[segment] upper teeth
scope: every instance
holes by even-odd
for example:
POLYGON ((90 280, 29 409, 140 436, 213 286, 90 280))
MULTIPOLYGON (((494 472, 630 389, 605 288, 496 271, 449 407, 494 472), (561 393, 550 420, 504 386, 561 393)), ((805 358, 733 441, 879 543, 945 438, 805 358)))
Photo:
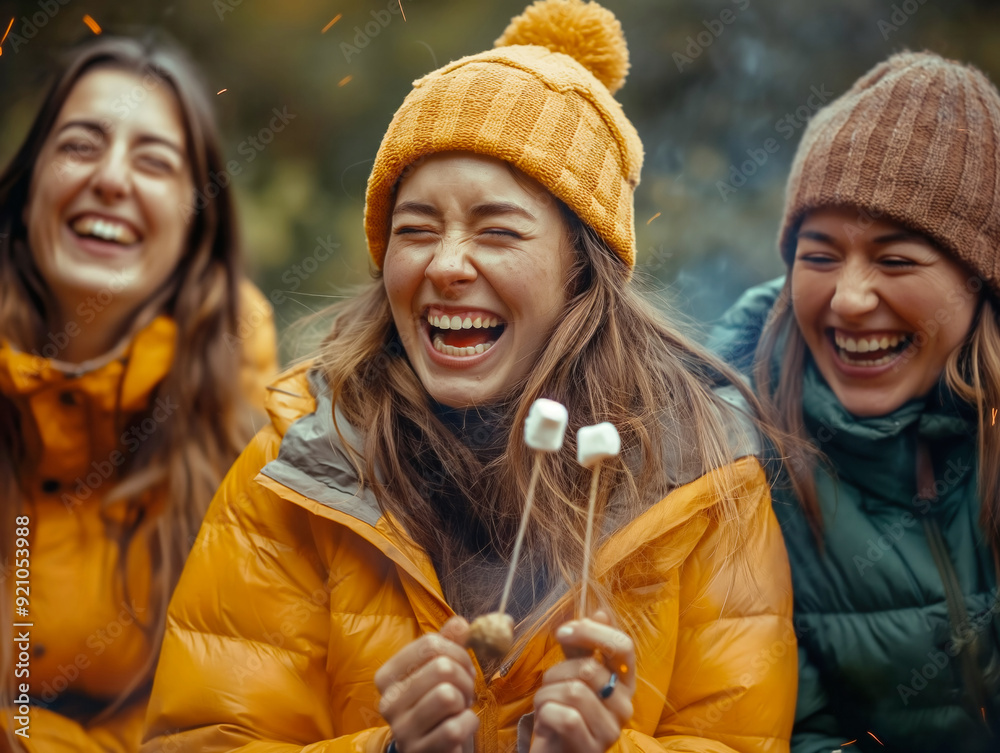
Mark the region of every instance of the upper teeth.
POLYGON ((73 227, 78 234, 95 236, 105 240, 126 244, 134 243, 137 239, 133 231, 127 226, 121 223, 87 216, 74 222, 73 227))
POLYGON ((855 339, 855 338, 835 333, 835 341, 837 346, 849 352, 865 353, 897 346, 903 338, 897 335, 883 335, 881 338, 875 337, 855 339))
POLYGON ((432 326, 441 329, 459 329, 486 328, 499 326, 497 317, 485 318, 478 316, 474 319, 468 316, 463 318, 456 315, 451 317, 445 316, 432 316, 427 319, 432 326))

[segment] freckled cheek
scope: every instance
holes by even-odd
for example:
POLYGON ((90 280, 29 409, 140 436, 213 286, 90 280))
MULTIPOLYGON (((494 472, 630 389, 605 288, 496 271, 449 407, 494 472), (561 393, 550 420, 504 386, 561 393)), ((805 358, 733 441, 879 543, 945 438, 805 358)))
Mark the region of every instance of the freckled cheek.
POLYGON ((408 319, 410 314, 421 276, 418 269, 413 265, 408 265, 397 258, 393 258, 387 255, 383 268, 383 283, 393 316, 399 326, 401 317, 408 319))

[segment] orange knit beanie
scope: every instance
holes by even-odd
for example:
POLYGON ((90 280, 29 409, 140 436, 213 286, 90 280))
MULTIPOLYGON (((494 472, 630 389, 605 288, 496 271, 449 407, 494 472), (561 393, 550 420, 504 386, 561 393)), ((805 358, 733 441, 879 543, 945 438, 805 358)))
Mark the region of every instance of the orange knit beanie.
POLYGON ((621 26, 612 13, 593 2, 578 0, 539 0, 513 20, 492 50, 457 60, 419 79, 392 119, 379 149, 367 187, 365 222, 369 251, 377 267, 382 268, 395 189, 405 169, 429 154, 447 151, 470 151, 506 161, 540 183, 594 229, 630 268, 635 264, 633 193, 637 185, 644 152, 637 133, 612 94, 622 86, 628 70, 628 53, 621 26))
POLYGON ((844 206, 859 208, 859 222, 871 222, 871 218, 886 218, 930 237, 940 248, 973 269, 1000 297, 1000 94, 980 70, 930 53, 895 54, 860 78, 849 91, 816 114, 805 131, 795 157, 787 185, 785 211, 778 242, 783 258, 790 266, 794 257, 798 229, 806 212, 823 207, 844 206))

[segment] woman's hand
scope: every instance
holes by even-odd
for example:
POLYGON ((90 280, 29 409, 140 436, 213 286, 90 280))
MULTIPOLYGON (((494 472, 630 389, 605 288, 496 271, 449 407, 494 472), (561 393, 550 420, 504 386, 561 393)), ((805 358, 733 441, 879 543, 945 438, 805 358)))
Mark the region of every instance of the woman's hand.
POLYGON ((568 658, 547 671, 534 698, 535 718, 530 753, 603 753, 617 741, 624 725, 631 719, 633 712, 632 700, 635 690, 635 655, 633 642, 625 633, 610 627, 607 614, 599 610, 593 618, 567 622, 555 634, 568 658))
POLYGON ((479 717, 471 710, 475 697, 475 669, 464 646, 469 628, 466 620, 456 616, 449 620, 438 633, 426 634, 409 644, 397 653, 376 672, 375 683, 382 696, 379 705, 379 712, 389 723, 399 753, 461 753, 464 745, 471 745, 471 740, 479 725, 479 717))

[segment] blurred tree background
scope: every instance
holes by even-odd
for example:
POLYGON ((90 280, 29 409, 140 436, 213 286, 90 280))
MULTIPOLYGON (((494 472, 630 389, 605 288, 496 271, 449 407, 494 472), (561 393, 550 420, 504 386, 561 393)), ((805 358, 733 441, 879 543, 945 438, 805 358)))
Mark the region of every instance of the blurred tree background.
MULTIPOLYGON (((88 13, 106 33, 163 33, 185 45, 201 66, 215 99, 227 160, 236 160, 242 169, 232 177, 252 276, 275 305, 281 330, 367 279, 369 266, 362 225, 365 182, 384 130, 415 79, 455 58, 487 49, 527 0, 400 0, 379 0, 20 0, 0 4, 0 32, 15 19, 0 56, 0 163, 6 164, 27 132, 43 92, 52 60, 61 50, 93 33, 82 19, 88 13), (280 132, 266 133, 277 109, 288 121, 280 132)), ((619 98, 645 143, 646 161, 636 200, 640 279, 694 322, 711 323, 746 287, 781 273, 775 242, 787 172, 805 121, 819 102, 840 94, 863 72, 895 51, 928 49, 976 65, 1000 82, 1000 2, 985 0, 603 0, 621 19, 631 52, 632 70, 619 98)))

